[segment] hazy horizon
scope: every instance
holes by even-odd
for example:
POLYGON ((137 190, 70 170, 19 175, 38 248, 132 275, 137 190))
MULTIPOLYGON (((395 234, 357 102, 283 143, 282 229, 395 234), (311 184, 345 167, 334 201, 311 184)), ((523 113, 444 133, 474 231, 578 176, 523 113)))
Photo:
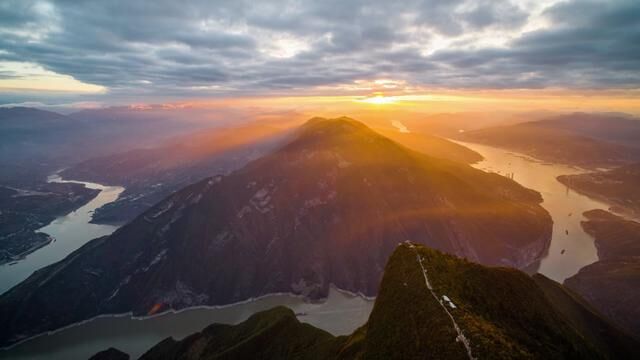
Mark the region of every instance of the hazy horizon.
POLYGON ((40 360, 269 359, 640 359, 640 0, 0 0, 0 325, 0 358, 40 360))
POLYGON ((562 111, 615 111, 640 115, 640 66, 637 42, 640 3, 630 0, 556 0, 532 1, 414 0, 396 3, 384 1, 298 1, 276 0, 256 3, 240 1, 196 1, 178 5, 172 1, 96 1, 80 2, 39 0, 9 1, 0 3, 0 106, 30 106, 68 112, 75 109, 158 104, 173 106, 259 108, 265 111, 294 111, 323 115, 358 114, 392 109, 411 112, 562 111))

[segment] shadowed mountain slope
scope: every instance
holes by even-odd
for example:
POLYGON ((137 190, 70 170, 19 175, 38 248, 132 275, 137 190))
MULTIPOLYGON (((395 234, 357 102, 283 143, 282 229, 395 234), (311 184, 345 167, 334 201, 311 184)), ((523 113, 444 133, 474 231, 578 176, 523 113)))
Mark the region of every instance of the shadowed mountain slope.
MULTIPOLYGON (((227 174, 242 167, 252 160, 262 156, 288 141, 294 125, 283 120, 272 122, 259 120, 251 123, 228 127, 200 130, 190 134, 178 136, 151 148, 142 148, 90 159, 64 170, 61 174, 64 178, 122 186, 126 189, 117 200, 102 207, 93 214, 92 221, 98 223, 126 223, 172 193, 188 185, 210 176, 227 174)), ((433 157, 466 163, 472 163, 483 159, 480 155, 465 147, 445 139, 427 134, 411 133, 402 133, 390 126, 384 127, 376 126, 375 131, 409 148, 433 157)))
POLYGON ((98 209, 92 216, 92 221, 99 223, 126 223, 168 196, 188 185, 214 175, 224 175, 245 165, 252 160, 264 155, 284 143, 288 132, 278 127, 256 123, 252 123, 233 127, 207 129, 184 135, 178 136, 152 148, 137 149, 87 160, 65 170, 60 174, 65 178, 122 186, 126 189, 117 200, 98 209))
POLYGON ((640 161, 640 130, 640 121, 626 117, 612 116, 600 116, 585 114, 574 114, 544 120, 521 123, 513 125, 491 127, 467 132, 460 135, 461 140, 480 143, 508 149, 526 154, 544 161, 574 165, 588 168, 611 167, 628 164, 640 161))
POLYGON ((7 343, 89 318, 98 314, 132 312, 141 314, 205 304, 215 305, 232 303, 268 293, 291 292, 313 299, 325 297, 331 283, 340 288, 369 295, 376 295, 385 263, 400 239, 410 238, 434 248, 486 264, 525 267, 537 261, 547 250, 551 233, 551 218, 540 206, 541 195, 497 174, 488 174, 465 165, 424 155, 410 150, 372 131, 360 122, 345 118, 328 120, 317 118, 305 124, 292 141, 270 154, 227 176, 207 179, 183 189, 159 203, 108 237, 93 240, 60 262, 38 271, 25 281, 0 297, 0 341, 7 343))

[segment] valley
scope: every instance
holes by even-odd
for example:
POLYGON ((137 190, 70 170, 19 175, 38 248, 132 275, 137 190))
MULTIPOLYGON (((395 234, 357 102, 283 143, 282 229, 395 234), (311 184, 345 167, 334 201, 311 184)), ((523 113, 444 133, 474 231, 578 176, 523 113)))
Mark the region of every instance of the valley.
POLYGON ((531 273, 538 272, 559 282, 576 273, 583 267, 598 260, 597 251, 592 237, 584 231, 581 225, 583 218, 582 213, 589 210, 598 209, 606 209, 610 206, 605 203, 573 191, 561 183, 557 181, 556 177, 569 174, 581 174, 585 171, 564 165, 546 163, 511 151, 484 145, 460 142, 460 143, 481 154, 485 160, 472 165, 479 169, 509 177, 525 187, 538 191, 543 199, 541 205, 550 213, 553 220, 553 228, 552 239, 547 253, 541 258, 539 263, 529 269, 531 273))
POLYGON ((97 195, 98 191, 79 184, 46 183, 38 186, 34 186, 27 189, 8 186, 0 186, 0 267, 20 261, 33 252, 56 240, 45 232, 41 231, 43 226, 51 222, 57 217, 64 215, 89 202, 97 195))
MULTIPOLYGON (((530 188, 540 191, 543 199, 542 206, 549 211, 554 221, 554 227, 552 239, 548 251, 542 254, 538 263, 531 263, 527 271, 534 272, 539 267, 538 271, 550 277, 560 281, 576 272, 582 267, 597 260, 594 247, 592 254, 584 251, 589 249, 585 245, 594 241, 579 228, 580 216, 571 216, 572 213, 580 214, 583 209, 594 208, 605 208, 604 204, 589 199, 584 196, 567 191, 562 185, 555 180, 556 174, 581 173, 576 170, 566 166, 546 164, 508 151, 475 144, 458 143, 481 155, 482 161, 473 165, 479 169, 512 178, 530 188), (571 229, 570 235, 565 233, 564 229, 571 229), (562 252, 558 249, 564 249, 569 251, 562 252), (567 202, 567 196, 572 200, 567 202)), ((102 344, 118 340, 100 340, 101 326, 111 327, 133 321, 137 324, 137 319, 116 317, 115 323, 105 318, 98 317, 97 319, 84 322, 51 336, 62 339, 81 330, 91 343, 102 344)), ((144 328, 136 325, 130 336, 131 342, 120 343, 126 349, 130 349, 134 353, 144 347, 150 345, 151 341, 144 328)), ((31 349, 32 356, 38 356, 38 343, 47 344, 54 340, 46 336, 30 340, 15 349, 31 349)), ((33 271, 53 261, 47 261, 47 263, 24 262, 15 265, 22 265, 23 274, 33 271)), ((192 323, 192 316, 179 312, 171 316, 171 322, 175 324, 186 323, 192 323)), ((116 194, 90 206, 94 209, 118 198, 118 193, 123 190, 118 190, 116 194)), ((79 211, 84 214, 82 221, 91 226, 103 227, 107 229, 111 226, 88 224, 91 216, 89 212, 79 211)), ((227 313, 236 316, 247 313, 230 306, 227 313)), ((72 337, 62 343, 69 343, 65 347, 75 352, 72 337)), ((74 249, 73 248, 61 249, 63 252, 58 256, 59 260, 74 249)), ((270 304, 288 304, 286 297, 276 301, 270 304)), ((369 311, 364 308, 360 308, 359 313, 368 315, 369 311)), ((185 332, 172 334, 172 336, 184 336, 185 332)), ((330 298, 337 295, 332 291, 328 293, 330 298)), ((261 306, 261 300, 257 300, 254 306, 261 306)), ((355 321, 351 323, 355 326, 363 322, 355 321)), ((237 318, 231 323, 237 323, 241 318, 237 318)), ((215 181, 221 181, 222 177, 217 177, 215 181)), ((100 348, 96 344, 92 351, 100 348)), ((101 194, 108 195, 110 190, 101 194)), ((87 233, 84 229, 78 233, 87 233)), ((23 275, 13 279, 22 279, 23 275)), ((14 350, 18 353, 26 350, 14 350)), ((193 327, 189 327, 192 331, 197 329, 193 327)), ((85 348, 83 354, 88 355, 85 348)), ((84 238, 85 242, 91 238, 84 238)), ((60 354, 69 354, 64 351, 60 354)), ((318 318, 323 320, 323 315, 318 318)), ((339 160, 345 163, 347 160, 339 160)), ((305 303, 301 298, 301 304, 305 303)), ((155 337, 156 341, 161 339, 155 337)))
POLYGON ((59 175, 55 174, 49 177, 48 182, 49 186, 78 188, 90 194, 94 198, 84 200, 84 204, 74 204, 73 208, 69 207, 57 218, 51 217, 37 224, 36 234, 52 239, 42 246, 29 252, 19 259, 14 259, 12 263, 0 264, 0 294, 5 292, 25 279, 36 271, 63 259, 69 254, 94 238, 111 234, 118 226, 90 224, 90 220, 94 210, 117 199, 124 189, 120 187, 110 187, 94 183, 62 180, 59 175))
POLYGON ((0 360, 381 360, 428 359, 625 360, 640 357, 640 1, 622 0, 423 0, 377 1, 347 0, 134 1, 0 0, 0 360))
POLYGON ((170 138, 151 147, 134 149, 105 156, 88 159, 66 169, 61 173, 64 177, 125 187, 126 189, 117 200, 96 209, 91 221, 100 224, 123 224, 132 220, 146 210, 172 193, 204 178, 216 175, 225 175, 264 155, 278 146, 285 140, 289 132, 282 124, 273 125, 257 123, 245 125, 202 130, 170 138))
POLYGON ((267 310, 276 306, 285 306, 291 309, 301 322, 310 324, 335 336, 348 335, 366 322, 374 302, 352 294, 343 293, 332 287, 327 298, 315 304, 290 294, 273 294, 239 303, 220 307, 200 307, 142 317, 133 317, 129 314, 99 317, 49 334, 43 334, 6 350, 0 350, 0 359, 60 360, 77 359, 88 359, 91 355, 109 347, 114 347, 131 355, 131 359, 136 359, 154 345, 168 337, 181 339, 204 328, 212 323, 237 324, 258 312, 267 310))
POLYGON ((359 122, 342 118, 333 120, 313 119, 304 126, 296 138, 280 149, 227 176, 210 178, 183 189, 150 209, 112 235, 92 240, 60 262, 41 270, 0 298, 0 316, 7 325, 2 333, 7 343, 103 314, 131 312, 137 315, 201 305, 221 305, 275 292, 294 292, 311 300, 326 297, 330 285, 371 296, 375 294, 387 255, 399 238, 412 237, 426 244, 479 262, 525 267, 540 259, 549 245, 552 219, 538 204, 541 200, 539 195, 502 176, 487 174, 463 165, 415 153, 373 132, 359 122), (40 319, 43 313, 54 315, 46 322, 29 320, 40 319), (326 250, 336 247, 344 249, 339 255, 326 250), (290 224, 280 224, 276 219, 294 219, 290 224), (473 212, 474 204, 490 211, 473 212), (277 190, 285 186, 289 189, 284 197, 277 190), (370 222, 371 217, 379 219, 376 226, 370 222), (210 221, 207 214, 214 214, 215 222, 210 221), (203 271, 216 276, 202 277, 203 271), (18 300, 21 311, 14 312, 18 300), (399 192, 389 189, 414 189, 399 192))

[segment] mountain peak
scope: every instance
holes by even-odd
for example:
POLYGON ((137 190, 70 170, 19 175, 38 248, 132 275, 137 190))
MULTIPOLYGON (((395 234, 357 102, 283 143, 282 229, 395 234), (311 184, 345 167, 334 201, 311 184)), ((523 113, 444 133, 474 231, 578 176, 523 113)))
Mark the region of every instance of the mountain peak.
POLYGON ((315 117, 307 121, 301 128, 303 134, 316 133, 327 134, 328 131, 331 134, 364 132, 370 135, 380 136, 363 123, 352 118, 343 116, 336 118, 331 118, 315 117))
POLYGON ((303 126, 292 142, 227 176, 209 178, 176 192, 106 238, 94 240, 66 259, 33 275, 29 280, 0 297, 0 323, 12 324, 0 329, 0 342, 8 343, 100 314, 131 312, 139 314, 203 305, 224 305, 271 293, 290 292, 314 299, 326 297, 330 285, 371 296, 377 293, 385 262, 399 240, 409 238, 419 243, 482 263, 525 267, 538 260, 548 247, 552 224, 549 215, 539 204, 540 195, 502 176, 488 174, 465 165, 418 154, 373 131, 363 124, 348 118, 316 119, 303 126), (84 299, 82 307, 64 307, 70 302, 69 293, 84 299), (17 321, 17 309, 31 316, 17 321), (101 273, 99 280, 86 274, 101 273))
POLYGON ((334 118, 329 118, 316 116, 308 120, 305 124, 306 125, 310 125, 322 123, 329 124, 334 123, 334 124, 342 122, 346 122, 357 123, 363 124, 361 122, 354 119, 350 117, 344 116, 342 116, 334 118))
POLYGON ((374 131, 362 122, 344 116, 337 118, 328 118, 314 117, 301 126, 297 136, 281 150, 290 154, 297 153, 307 157, 309 152, 320 153, 327 155, 334 154, 341 157, 350 158, 354 161, 361 161, 369 163, 373 161, 380 163, 387 160, 390 164, 412 156, 414 152, 374 131))

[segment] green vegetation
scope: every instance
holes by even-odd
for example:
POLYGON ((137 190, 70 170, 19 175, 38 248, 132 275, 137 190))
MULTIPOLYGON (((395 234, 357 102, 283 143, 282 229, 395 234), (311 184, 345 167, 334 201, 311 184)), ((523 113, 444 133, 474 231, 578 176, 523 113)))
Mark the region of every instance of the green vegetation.
POLYGON ((349 336, 336 337, 309 325, 300 323, 290 310, 280 307, 257 314, 237 326, 214 325, 181 341, 165 340, 145 354, 142 359, 222 359, 261 358, 329 359, 469 359, 446 308, 469 341, 473 358, 484 359, 618 359, 636 357, 640 348, 639 343, 612 326, 575 294, 549 279, 539 275, 532 277, 514 269, 485 267, 417 245, 402 244, 398 247, 388 261, 377 301, 368 322, 349 336), (437 301, 428 289, 417 256, 423 257, 423 264, 437 301), (446 295, 456 307, 441 299, 446 295))
POLYGON ((237 326, 214 324, 208 327, 201 332, 192 335, 179 342, 169 339, 164 340, 140 358, 145 360, 185 358, 189 359, 326 359, 336 355, 345 337, 337 338, 326 332, 307 324, 300 323, 293 312, 289 309, 284 307, 277 307, 257 314, 237 326))

